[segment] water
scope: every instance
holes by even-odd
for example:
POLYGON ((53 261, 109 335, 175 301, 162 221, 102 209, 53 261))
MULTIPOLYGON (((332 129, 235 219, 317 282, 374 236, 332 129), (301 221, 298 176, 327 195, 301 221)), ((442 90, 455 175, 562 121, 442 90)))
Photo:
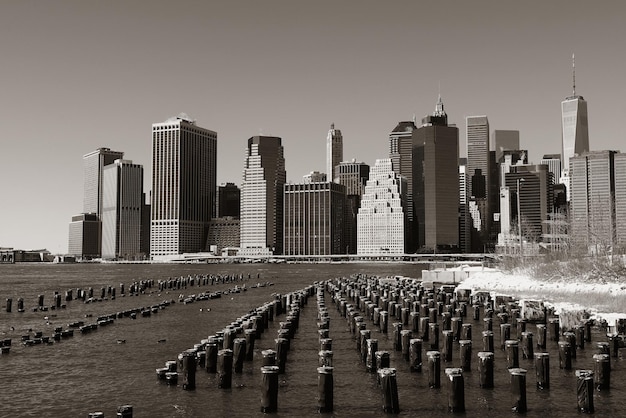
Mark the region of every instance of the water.
MULTIPOLYGON (((168 386, 157 380, 155 370, 201 340, 223 328, 238 317, 272 299, 272 294, 299 290, 314 282, 356 273, 418 277, 423 266, 412 264, 383 264, 178 265, 166 264, 136 265, 81 265, 21 264, 0 266, 0 338, 13 338, 10 354, 0 356, 0 416, 42 416, 85 417, 90 412, 103 411, 106 417, 114 416, 118 405, 133 404, 134 417, 153 417, 260 416, 261 350, 273 347, 278 324, 276 320, 255 344, 255 361, 244 363, 244 373, 233 375, 232 390, 217 389, 216 377, 198 368, 195 391, 185 391, 180 387, 168 386), (177 303, 150 317, 122 318, 89 334, 75 336, 51 345, 23 346, 19 339, 31 329, 52 336, 54 327, 80 320, 93 324, 97 316, 132 308, 154 305, 162 301, 204 291, 224 290, 245 283, 249 290, 217 299, 186 304, 177 303), (142 295, 119 297, 119 284, 145 279, 162 279, 196 274, 251 274, 251 279, 240 282, 183 289, 160 294, 155 290, 142 295), (39 294, 44 294, 46 307, 52 305, 54 291, 64 294, 67 289, 92 287, 96 295, 105 286, 117 286, 117 299, 86 304, 76 300, 67 303, 67 309, 32 313, 39 294), (6 297, 13 297, 13 313, 4 312, 6 297), (17 313, 17 297, 24 297, 26 312, 17 313), (273 282, 273 286, 251 288, 258 282, 273 282)), ((334 416, 383 416, 381 391, 374 376, 365 371, 346 321, 338 314, 327 293, 325 301, 331 316, 330 336, 333 340, 334 392, 334 416)), ((317 374, 318 358, 317 307, 313 296, 302 311, 300 327, 292 343, 285 374, 280 376, 278 412, 275 416, 317 416, 317 374)), ((577 414, 575 369, 593 369, 594 342, 580 351, 571 371, 559 370, 556 342, 549 341, 551 367, 551 390, 536 391, 533 361, 520 359, 520 366, 527 369, 528 417, 550 416, 567 417, 577 414)), ((458 366, 459 352, 455 343, 452 364, 442 363, 442 389, 429 389, 427 371, 412 374, 400 353, 392 350, 391 335, 383 335, 368 321, 368 328, 379 341, 379 349, 391 352, 391 366, 398 369, 400 416, 448 417, 444 367, 458 366)), ((473 324, 472 372, 465 373, 466 416, 500 417, 511 413, 512 400, 504 353, 499 350, 499 320, 494 319, 494 341, 496 346, 495 389, 478 388, 477 352, 482 350, 482 320, 475 322, 470 318, 465 321, 473 324)), ((612 360, 611 390, 595 394, 596 416, 626 416, 626 400, 621 358, 612 360)), ((593 336, 593 342, 606 340, 597 329, 593 336)))

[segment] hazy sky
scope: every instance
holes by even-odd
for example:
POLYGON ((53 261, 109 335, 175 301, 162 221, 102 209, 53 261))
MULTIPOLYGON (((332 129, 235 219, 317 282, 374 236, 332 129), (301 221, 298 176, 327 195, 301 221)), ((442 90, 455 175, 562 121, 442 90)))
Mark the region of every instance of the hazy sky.
POLYGON ((571 93, 571 54, 576 53, 576 91, 588 100, 590 148, 626 150, 624 128, 626 85, 626 2, 622 1, 369 1, 254 1, 164 1, 158 0, 58 1, 0 0, 0 245, 21 248, 47 248, 54 252, 66 252, 70 217, 82 211, 83 184, 82 155, 102 146, 125 152, 125 158, 144 165, 146 193, 150 188, 151 164, 151 125, 185 111, 201 126, 218 132, 218 181, 240 183, 247 137, 261 133, 283 137, 288 180, 296 181, 312 170, 325 171, 325 138, 331 122, 344 133, 344 158, 374 163, 374 159, 388 157, 388 135, 398 121, 421 117, 434 111, 439 83, 449 121, 460 126, 460 155, 465 155, 465 116, 488 115, 491 129, 517 129, 531 160, 538 163, 543 153, 560 153, 560 102, 571 93))

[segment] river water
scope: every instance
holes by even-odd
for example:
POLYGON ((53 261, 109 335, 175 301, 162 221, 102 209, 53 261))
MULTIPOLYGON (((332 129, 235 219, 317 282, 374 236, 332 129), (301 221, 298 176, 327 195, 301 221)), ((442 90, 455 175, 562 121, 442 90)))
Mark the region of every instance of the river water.
MULTIPOLYGON (((261 383, 261 350, 273 347, 279 325, 276 319, 255 344, 254 361, 245 363, 243 373, 234 375, 232 389, 218 389, 216 376, 198 368, 195 391, 184 391, 181 386, 169 386, 158 380, 155 371, 180 353, 221 330, 237 318, 273 299, 273 295, 299 290, 315 282, 361 273, 370 275, 419 277, 423 265, 395 263, 354 264, 69 264, 20 264, 0 266, 0 339, 12 338, 11 353, 0 355, 0 417, 86 417, 90 412, 103 411, 106 417, 115 417, 118 405, 133 405, 134 417, 252 417, 265 415, 260 411, 261 383), (71 322, 95 323, 97 317, 129 309, 155 305, 165 300, 179 300, 179 296, 226 290, 245 285, 248 291, 227 294, 220 298, 186 304, 175 303, 149 317, 121 318, 88 334, 79 333, 50 345, 24 346, 20 337, 39 331, 50 337, 57 326, 66 329, 71 322), (129 284, 142 280, 161 280, 190 275, 240 275, 244 278, 233 282, 159 292, 156 286, 137 296, 128 296, 129 284), (44 306, 52 306, 54 291, 64 295, 66 290, 93 288, 96 298, 108 285, 117 288, 117 298, 87 303, 77 299, 66 303, 66 308, 46 311, 35 310, 39 295, 44 295, 44 306), (13 298, 12 312, 7 313, 4 305, 6 298, 13 298), (17 312, 17 298, 24 298, 25 312, 17 312), (125 284, 126 296, 120 296, 120 283, 125 284), (273 284, 257 288, 256 283, 273 284)), ((330 336, 333 340, 334 412, 325 416, 383 416, 381 391, 375 376, 366 372, 345 319, 341 317, 326 293, 326 303, 331 317, 330 336)), ((285 417, 318 415, 317 367, 319 346, 315 297, 311 297, 301 313, 300 326, 291 345, 285 374, 280 375, 278 413, 268 415, 285 417)), ((600 330, 594 330, 592 343, 579 351, 572 370, 559 370, 557 343, 549 341, 551 389, 546 391, 536 390, 533 361, 520 359, 520 366, 528 370, 527 381, 528 417, 569 417, 577 414, 575 369, 593 369, 592 355, 596 353, 595 342, 607 340, 600 330)), ((429 389, 426 368, 422 373, 410 372, 408 365, 392 347, 391 336, 379 333, 377 328, 368 322, 368 328, 379 341, 379 350, 388 350, 391 355, 391 366, 397 369, 400 416, 449 417, 447 392, 443 370, 441 389, 429 389)), ((502 417, 510 414, 513 401, 503 352, 496 347, 495 389, 480 389, 478 383, 477 358, 472 359, 472 371, 464 373, 466 416, 502 417)), ((626 394, 622 358, 612 359, 611 390, 595 393, 596 416, 626 416, 626 394)), ((482 319, 473 324, 473 356, 482 349, 482 319)), ((500 342, 498 325, 494 320, 494 343, 500 342)), ((454 344, 453 363, 459 359, 458 344, 454 344)), ((442 368, 459 365, 442 363, 442 368)))

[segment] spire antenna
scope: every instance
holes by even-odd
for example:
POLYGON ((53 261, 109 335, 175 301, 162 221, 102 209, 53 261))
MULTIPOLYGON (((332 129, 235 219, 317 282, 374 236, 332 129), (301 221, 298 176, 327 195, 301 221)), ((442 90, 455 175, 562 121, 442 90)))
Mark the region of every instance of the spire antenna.
POLYGON ((576 92, 575 73, 575 55, 573 52, 572 57, 572 62, 573 88, 573 95, 576 96, 576 92))

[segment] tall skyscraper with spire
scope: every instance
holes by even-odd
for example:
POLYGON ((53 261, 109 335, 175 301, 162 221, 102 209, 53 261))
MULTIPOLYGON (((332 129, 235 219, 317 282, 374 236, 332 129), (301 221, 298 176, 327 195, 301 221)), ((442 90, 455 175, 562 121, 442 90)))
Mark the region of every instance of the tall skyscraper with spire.
POLYGON ((332 123, 327 136, 327 160, 326 167, 327 173, 327 178, 329 182, 335 181, 335 169, 343 160, 343 139, 341 131, 339 129, 335 129, 334 123, 332 123))
POLYGON ((588 120, 587 107, 587 103, 584 98, 576 93, 575 70, 575 56, 572 54, 572 95, 561 102, 562 118, 562 168, 564 177, 569 177, 570 163, 570 158, 576 155, 580 155, 584 152, 589 151, 588 120))
POLYGON ((413 132, 414 143, 413 160, 414 169, 413 182, 413 197, 418 236, 418 249, 458 251, 459 247, 459 227, 458 223, 459 213, 459 149, 458 128, 454 126, 449 126, 440 94, 435 110, 433 114, 422 119, 422 126, 413 132))
POLYGON ((163 122, 152 124, 152 160, 153 164, 151 218, 151 242, 150 249, 152 258, 161 258, 184 253, 199 252, 205 250, 209 226, 215 202, 216 184, 217 133, 199 126, 187 114, 182 113, 163 122))
POLYGON ((283 248, 283 210, 284 188, 286 181, 285 161, 281 137, 255 136, 248 139, 241 194, 241 233, 240 237, 241 249, 240 254, 249 256, 260 255, 282 254, 283 248))

